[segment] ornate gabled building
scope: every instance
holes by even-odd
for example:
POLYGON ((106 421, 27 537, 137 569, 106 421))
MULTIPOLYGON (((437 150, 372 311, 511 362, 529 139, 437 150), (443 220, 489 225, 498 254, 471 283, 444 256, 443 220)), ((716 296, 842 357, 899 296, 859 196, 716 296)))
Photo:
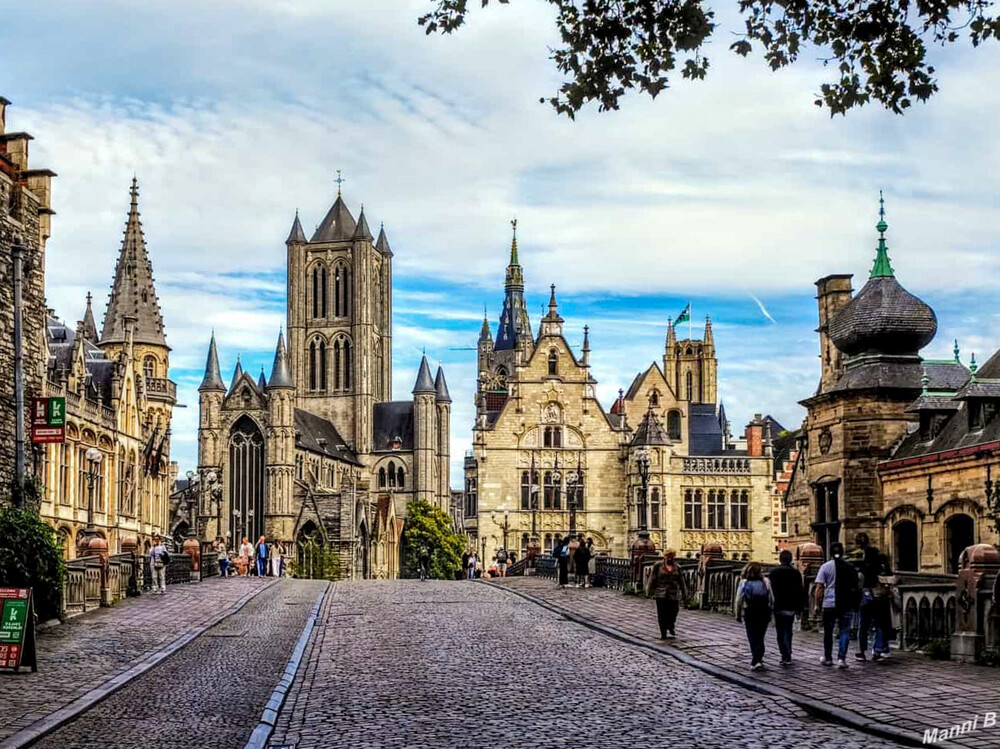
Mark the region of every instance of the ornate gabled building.
POLYGON ((442 368, 433 376, 425 356, 420 365, 410 401, 391 401, 392 355, 392 253, 383 227, 373 238, 363 208, 355 221, 339 192, 334 203, 309 240, 296 213, 287 241, 287 337, 279 333, 270 377, 253 378, 237 361, 228 386, 222 380, 214 333, 209 346, 204 379, 200 387, 198 535, 209 541, 223 536, 234 549, 244 537, 253 540, 262 535, 301 548, 320 544, 337 551, 343 577, 396 577, 399 569, 399 545, 408 501, 422 499, 448 512, 451 496, 449 480, 451 400, 442 368))
POLYGON ((593 538, 598 549, 620 556, 647 530, 657 548, 671 547, 693 557, 707 541, 721 543, 727 556, 768 559, 773 556, 770 517, 771 460, 761 427, 745 452, 729 449, 724 411, 717 400, 715 343, 710 320, 706 320, 704 338, 678 340, 673 325, 668 323, 663 359, 640 372, 607 412, 599 402, 590 366, 590 331, 585 326, 579 355, 566 340, 553 285, 547 313, 540 322, 537 335, 532 334, 524 300, 524 282, 515 233, 506 272, 504 300, 495 335, 484 318, 477 345, 479 374, 471 452, 465 457, 466 529, 471 544, 489 558, 501 544, 526 554, 533 539, 547 552, 561 534, 583 533, 593 538))
POLYGON ((88 293, 83 318, 72 329, 50 314, 46 331, 48 358, 44 395, 66 398, 66 442, 43 446, 40 471, 45 489, 40 512, 60 533, 67 556, 89 553, 85 545, 95 535, 113 553, 129 548, 149 549, 152 534, 168 530, 169 498, 170 429, 172 409, 176 401, 176 386, 169 378, 169 352, 149 255, 140 221, 137 181, 132 179, 130 206, 102 330, 99 335, 88 293), (88 460, 87 451, 92 447, 100 451, 101 461, 88 460))
MULTIPOLYGON (((858 533, 864 533, 882 550, 890 551, 896 566, 913 567, 911 540, 904 544, 894 536, 923 537, 926 551, 921 569, 940 569, 943 565, 937 527, 947 528, 952 513, 964 513, 969 507, 960 496, 949 494, 946 502, 914 503, 912 484, 906 492, 908 499, 898 502, 890 500, 889 476, 903 476, 898 458, 920 452, 928 441, 912 435, 922 417, 930 435, 952 414, 953 395, 968 382, 970 373, 958 358, 940 361, 922 359, 918 352, 931 341, 938 327, 934 310, 900 285, 890 264, 885 234, 888 228, 880 200, 879 235, 875 259, 866 285, 852 297, 851 275, 833 275, 817 280, 821 377, 815 394, 801 402, 808 412, 800 434, 797 456, 785 499, 790 543, 816 542, 828 553, 831 542, 839 540, 850 547, 858 533), (925 529, 916 535, 916 517, 925 529), (913 520, 913 526, 899 524, 913 520)), ((965 521, 955 521, 954 549, 974 535, 965 521)))

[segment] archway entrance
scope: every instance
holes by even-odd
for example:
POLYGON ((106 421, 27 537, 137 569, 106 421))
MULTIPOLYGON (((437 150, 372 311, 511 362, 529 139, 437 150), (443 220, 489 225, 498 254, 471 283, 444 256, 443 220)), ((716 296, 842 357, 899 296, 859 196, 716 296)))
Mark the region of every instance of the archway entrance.
POLYGON ((265 453, 263 436, 255 422, 246 415, 242 415, 230 430, 229 445, 229 489, 230 511, 229 524, 230 546, 237 549, 243 537, 254 543, 264 532, 264 475, 265 453))
POLYGON ((914 572, 919 570, 918 532, 916 522, 909 520, 904 520, 896 524, 893 528, 894 558, 894 566, 897 571, 910 571, 914 572))
POLYGON ((964 514, 957 514, 950 517, 945 524, 946 550, 946 572, 956 574, 959 570, 959 561, 962 551, 975 543, 975 524, 973 518, 964 514))

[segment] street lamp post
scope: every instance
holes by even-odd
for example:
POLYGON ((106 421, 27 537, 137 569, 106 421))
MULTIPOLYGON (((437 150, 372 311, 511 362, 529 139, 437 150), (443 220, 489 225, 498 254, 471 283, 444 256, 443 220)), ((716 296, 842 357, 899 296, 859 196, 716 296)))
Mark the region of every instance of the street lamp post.
POLYGON ((648 450, 641 447, 637 454, 636 463, 641 485, 640 495, 638 525, 638 530, 640 534, 647 531, 647 499, 649 476, 650 459, 648 450))
POLYGON ((655 545, 652 541, 647 526, 646 513, 647 509, 646 496, 648 488, 650 460, 649 451, 643 446, 636 451, 636 465, 640 480, 640 497, 638 505, 638 524, 637 537, 631 548, 632 564, 632 585, 642 585, 642 568, 643 560, 646 555, 655 553, 655 545))
POLYGON ((98 536, 94 520, 94 504, 96 485, 99 475, 99 469, 104 457, 102 452, 95 447, 89 447, 84 455, 87 465, 88 502, 87 507, 87 525, 77 545, 77 553, 79 557, 88 556, 91 540, 98 536))

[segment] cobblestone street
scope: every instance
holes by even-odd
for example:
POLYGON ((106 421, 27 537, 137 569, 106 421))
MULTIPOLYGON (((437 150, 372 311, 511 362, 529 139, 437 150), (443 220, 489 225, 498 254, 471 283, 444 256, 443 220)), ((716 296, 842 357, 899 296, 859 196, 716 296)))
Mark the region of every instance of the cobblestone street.
POLYGON ((323 747, 494 748, 538 747, 735 746, 884 747, 894 744, 811 718, 787 700, 757 694, 706 675, 686 665, 594 632, 499 589, 474 583, 400 581, 338 584, 326 599, 312 640, 269 746, 308 749, 323 747))

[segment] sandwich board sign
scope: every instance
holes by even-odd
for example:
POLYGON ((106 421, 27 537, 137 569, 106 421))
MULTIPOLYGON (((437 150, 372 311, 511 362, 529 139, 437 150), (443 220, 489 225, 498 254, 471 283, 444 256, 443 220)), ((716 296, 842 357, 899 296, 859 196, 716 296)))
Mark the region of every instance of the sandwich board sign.
POLYGON ((31 588, 14 588, 0 587, 0 668, 9 668, 19 672, 21 668, 30 668, 34 673, 37 669, 34 620, 32 606, 31 588))

